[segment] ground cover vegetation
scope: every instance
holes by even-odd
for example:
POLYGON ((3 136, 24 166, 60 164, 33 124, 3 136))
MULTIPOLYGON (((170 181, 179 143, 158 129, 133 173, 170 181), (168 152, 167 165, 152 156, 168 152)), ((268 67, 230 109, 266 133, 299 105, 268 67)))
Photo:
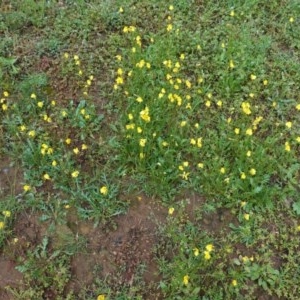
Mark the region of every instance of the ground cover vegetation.
POLYGON ((147 0, 61 1, 3 1, 0 5, 0 199, 0 295, 1 299, 229 299, 299 299, 300 261, 299 241, 300 227, 299 183, 300 179, 300 59, 300 5, 298 0, 265 1, 257 0, 214 1, 210 0, 185 0, 167 1, 147 0))

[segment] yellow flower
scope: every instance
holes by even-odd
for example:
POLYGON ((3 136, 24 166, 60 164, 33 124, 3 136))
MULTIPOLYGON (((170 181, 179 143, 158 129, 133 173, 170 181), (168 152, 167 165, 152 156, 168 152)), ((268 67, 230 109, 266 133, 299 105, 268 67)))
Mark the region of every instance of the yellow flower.
POLYGON ((189 163, 190 162, 187 161, 183 162, 183 166, 186 167, 190 166, 189 165, 189 163))
POLYGON ((288 152, 290 152, 291 148, 289 142, 285 142, 285 150, 288 152))
POLYGON ((205 260, 210 260, 211 258, 210 252, 208 251, 204 251, 204 256, 205 260))
POLYGON ((141 38, 142 37, 138 36, 137 35, 136 40, 137 45, 141 47, 142 43, 141 42, 141 38))
POLYGON ((188 80, 186 80, 185 83, 187 88, 191 88, 191 86, 192 86, 190 81, 188 80))
POLYGON ((43 102, 41 101, 40 100, 37 104, 38 107, 41 108, 43 107, 43 102))
POLYGON ((101 294, 102 295, 98 295, 97 300, 105 300, 105 295, 101 294))
POLYGON ((185 59, 185 55, 183 53, 180 55, 180 59, 183 60, 185 59))
POLYGON ((83 150, 87 150, 88 148, 89 147, 85 144, 82 144, 81 149, 83 150))
POLYGON ((31 186, 29 185, 24 185, 23 188, 24 191, 27 192, 31 190, 31 186))
POLYGON ((198 248, 194 248, 193 250, 194 252, 194 256, 196 256, 196 258, 199 254, 199 249, 198 248))
POLYGON ((181 121, 180 126, 182 127, 186 126, 187 122, 188 121, 181 121))
POLYGON ((245 178, 246 180, 246 175, 243 171, 240 176, 240 178, 244 180, 245 178))
POLYGON ((249 172, 253 177, 256 173, 256 170, 253 168, 251 168, 249 172))
POLYGON ((138 133, 142 133, 142 131, 143 131, 141 127, 137 127, 137 131, 138 133))
POLYGON ((64 58, 67 59, 69 58, 69 54, 65 52, 64 54, 64 58))
POLYGON ((24 132, 26 130, 26 126, 25 125, 21 125, 19 129, 20 129, 21 132, 24 132))
POLYGON ((217 106, 220 107, 222 107, 222 103, 223 104, 221 100, 218 100, 217 102, 217 106))
POLYGON ((35 93, 32 93, 30 97, 33 99, 36 99, 37 97, 35 93))
POLYGON ((137 97, 136 101, 139 103, 143 102, 143 101, 142 97, 137 97))
POLYGON ((299 135, 296 139, 297 142, 300 143, 300 137, 299 135))
POLYGON ((2 110, 5 111, 9 108, 8 107, 6 104, 2 104, 2 110))
POLYGON ((252 153, 251 152, 249 149, 246 154, 248 158, 249 157, 250 157, 252 153))
POLYGON ((286 127, 290 129, 292 126, 292 122, 288 121, 289 122, 286 122, 285 126, 286 124, 286 127))
POLYGON ((186 274, 183 278, 183 284, 187 286, 189 282, 189 276, 187 275, 186 274))
POLYGON ((221 175, 222 174, 225 174, 226 170, 223 166, 220 170, 221 175))
POLYGON ((248 263, 250 260, 248 256, 243 256, 242 259, 243 263, 248 263))
POLYGON ((46 180, 50 180, 50 178, 49 174, 45 173, 43 176, 43 179, 46 180))
POLYGON ((0 221, 0 230, 4 229, 5 225, 6 224, 2 221, 0 221))
POLYGON ((149 115, 149 109, 146 105, 145 109, 140 112, 140 117, 146 122, 150 122, 151 119, 149 115))
POLYGON ((65 117, 67 116, 67 112, 63 110, 61 113, 62 116, 65 117))
POLYGON ((170 32, 171 31, 173 27, 172 24, 168 24, 167 27, 167 31, 170 32))
POLYGON ((203 163, 199 163, 197 165, 199 169, 200 167, 200 169, 204 168, 204 164, 203 163))
POLYGON ((209 108, 211 105, 211 101, 207 100, 205 103, 205 106, 209 108))
POLYGON ((232 17, 236 16, 235 15, 235 14, 234 10, 231 10, 230 15, 232 17))
POLYGON ((1 213, 5 216, 3 217, 9 218, 11 216, 11 212, 7 210, 6 210, 1 213))
POLYGON ((192 145, 196 145, 196 141, 193 137, 191 140, 190 138, 190 144, 192 145))
POLYGON ((173 214, 175 209, 173 208, 175 207, 170 207, 168 211, 168 214, 171 215, 173 214))
POLYGON ((264 86, 268 85, 268 80, 264 79, 266 80, 263 80, 263 85, 266 85, 264 86))
POLYGON ((57 163, 54 159, 52 162, 52 166, 54 167, 57 166, 57 163))
POLYGON ((230 60, 229 65, 230 69, 234 69, 235 67, 233 60, 230 60))
POLYGON ((246 131, 246 135, 252 136, 253 134, 253 132, 251 128, 248 128, 246 131))
POLYGON ((9 95, 10 94, 6 91, 4 91, 3 94, 4 97, 8 97, 9 95))
POLYGON ((78 147, 77 147, 73 149, 74 154, 78 155, 80 151, 79 151, 78 147))
POLYGON ((122 56, 120 55, 116 55, 116 59, 119 61, 123 60, 122 59, 122 56))
POLYGON ((147 140, 148 139, 140 139, 139 144, 141 147, 145 147, 147 140))
POLYGON ((246 206, 247 202, 246 201, 242 201, 240 205, 241 205, 242 208, 246 206))
POLYGON ((240 133, 240 129, 239 128, 235 128, 234 132, 236 132, 234 133, 238 135, 240 133))
POLYGON ((51 101, 51 106, 55 106, 56 105, 56 101, 54 100, 51 101))
POLYGON ((248 221, 250 218, 250 214, 245 213, 244 215, 244 219, 248 221))
POLYGON ((251 114, 250 103, 248 102, 242 102, 242 106, 241 104, 243 112, 247 115, 250 115, 251 114))
POLYGON ((205 248, 208 252, 210 252, 214 250, 214 248, 213 244, 207 244, 205 248))
POLYGON ((71 140, 72 139, 68 138, 65 140, 65 143, 69 145, 70 143, 71 145, 71 140))
POLYGON ((78 61, 79 60, 79 56, 78 55, 74 55, 74 57, 73 57, 75 61, 78 61))
POLYGON ((119 76, 116 78, 116 84, 119 85, 123 84, 124 82, 123 78, 119 76))
POLYGON ((131 130, 129 129, 133 130, 135 128, 135 124, 133 123, 129 124, 127 124, 126 127, 127 130, 131 130))
MULTIPOLYGON (((123 13, 124 11, 122 7, 119 8, 119 13, 123 13)), ((99 300, 98 298, 97 300, 99 300)), ((101 300, 102 300, 102 299, 101 298, 101 300)))
POLYGON ((252 74, 251 73, 250 78, 252 80, 254 80, 258 77, 256 75, 252 74))
POLYGON ((197 147, 200 148, 202 147, 202 138, 201 137, 197 139, 197 147))
POLYGON ((185 172, 185 171, 181 174, 180 175, 184 180, 188 180, 188 177, 190 173, 189 172, 185 172))
POLYGON ((290 17, 289 22, 292 23, 294 22, 294 18, 292 17, 290 17))
POLYGON ((102 186, 100 189, 100 193, 104 195, 107 195, 108 193, 108 187, 106 186, 102 186))
POLYGON ((145 157, 145 155, 142 151, 139 155, 140 157, 140 159, 144 159, 145 157))
POLYGON ((79 171, 73 171, 71 174, 71 175, 73 178, 77 178, 79 174, 79 171))
POLYGON ((34 130, 32 130, 28 132, 28 136, 33 137, 31 138, 35 137, 36 134, 34 130))
POLYGON ((174 10, 174 6, 172 5, 170 5, 169 8, 170 11, 174 10))
POLYGON ((233 279, 235 280, 232 280, 231 284, 233 285, 231 286, 235 286, 233 287, 237 286, 237 280, 233 279))
POLYGON ((296 110, 300 110, 300 104, 297 104, 296 106, 296 110))

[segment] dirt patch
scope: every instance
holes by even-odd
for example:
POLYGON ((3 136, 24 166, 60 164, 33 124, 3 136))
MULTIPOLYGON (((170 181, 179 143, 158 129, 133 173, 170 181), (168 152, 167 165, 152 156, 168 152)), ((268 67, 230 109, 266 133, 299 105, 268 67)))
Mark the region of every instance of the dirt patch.
POLYGON ((186 213, 189 220, 199 225, 201 228, 214 235, 217 236, 221 234, 225 231, 225 232, 229 233, 231 230, 229 226, 231 224, 238 225, 238 221, 236 216, 232 213, 230 209, 224 208, 219 208, 211 212, 207 212, 203 211, 203 206, 207 200, 202 196, 197 195, 199 194, 192 194, 187 192, 180 199, 185 199, 186 203, 186 213))
MULTIPOLYGON (((87 253, 80 253, 74 256, 72 263, 72 282, 69 288, 77 292, 84 286, 91 284, 95 277, 100 278, 110 278, 110 285, 115 286, 126 285, 131 286, 136 281, 141 280, 145 282, 147 286, 159 281, 158 268, 154 260, 153 246, 158 242, 157 231, 157 227, 166 217, 167 211, 159 205, 153 200, 145 197, 135 197, 129 210, 126 215, 116 217, 110 227, 94 228, 93 224, 88 222, 79 222, 74 213, 70 213, 68 222, 70 227, 75 234, 84 235, 87 239, 87 253), (138 274, 141 266, 143 266, 144 271, 138 274)), ((153 294, 151 300, 157 297, 153 294)))
POLYGON ((15 287, 20 284, 21 284, 22 278, 22 274, 15 269, 16 265, 13 261, 12 261, 3 257, 0 257, 0 299, 3 300, 12 300, 13 298, 11 294, 9 292, 4 289, 7 287, 15 287))

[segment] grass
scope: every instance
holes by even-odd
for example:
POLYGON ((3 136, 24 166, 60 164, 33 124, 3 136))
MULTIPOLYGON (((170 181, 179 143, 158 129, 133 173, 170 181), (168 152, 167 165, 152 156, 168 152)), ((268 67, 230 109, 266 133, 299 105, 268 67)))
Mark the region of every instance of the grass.
MULTIPOLYGON (((72 276, 70 260, 81 251, 74 240, 51 244, 51 229, 68 224, 69 209, 73 209, 81 222, 90 221, 113 234, 110 224, 131 207, 134 194, 155 198, 165 209, 165 218, 156 231, 157 243, 151 245, 161 278, 153 283, 159 299, 253 299, 263 294, 274 299, 297 299, 299 292, 299 248, 298 244, 300 207, 299 196, 299 119, 300 103, 299 96, 300 64, 297 54, 300 38, 299 21, 300 5, 296 0, 267 3, 260 1, 168 1, 164 3, 153 0, 133 1, 73 2, 29 1, 1 4, 0 31, 4 37, 0 42, 0 77, 1 103, 0 152, 4 162, 11 162, 10 168, 20 169, 23 174, 10 192, 1 185, 0 243, 4 255, 17 232, 15 228, 22 211, 39 216, 49 227, 45 237, 14 257, 29 289, 9 287, 16 299, 75 299, 72 290, 68 289, 72 276)), ((142 267, 136 270, 136 280, 127 285, 108 280, 94 271, 93 284, 81 287, 79 299, 151 299, 152 286, 144 283, 142 267)))

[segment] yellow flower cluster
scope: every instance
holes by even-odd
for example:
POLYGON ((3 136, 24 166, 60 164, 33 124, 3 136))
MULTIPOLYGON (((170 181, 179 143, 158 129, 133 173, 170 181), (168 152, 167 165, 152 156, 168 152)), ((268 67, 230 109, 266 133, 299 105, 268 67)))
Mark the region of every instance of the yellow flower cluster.
POLYGON ((248 102, 242 102, 242 105, 241 106, 243 111, 246 115, 250 115, 251 114, 250 103, 248 102))
POLYGON ((210 260, 211 258, 211 253, 214 249, 214 248, 213 244, 207 244, 205 248, 204 255, 204 259, 206 260, 210 260))
POLYGON ((54 152, 53 148, 48 146, 48 145, 44 143, 41 145, 41 149, 40 151, 42 155, 47 155, 45 154, 49 155, 53 154, 53 150, 54 152))
POLYGON ((151 118, 149 114, 149 109, 147 105, 144 110, 140 111, 140 118, 146 122, 150 122, 151 120, 151 118))
POLYGON ((136 31, 136 27, 134 26, 126 26, 123 28, 123 32, 126 33, 135 32, 136 31))
POLYGON ((198 137, 200 138, 194 139, 195 138, 190 139, 190 144, 193 145, 198 146, 196 147, 201 148, 202 146, 202 137, 198 137))

